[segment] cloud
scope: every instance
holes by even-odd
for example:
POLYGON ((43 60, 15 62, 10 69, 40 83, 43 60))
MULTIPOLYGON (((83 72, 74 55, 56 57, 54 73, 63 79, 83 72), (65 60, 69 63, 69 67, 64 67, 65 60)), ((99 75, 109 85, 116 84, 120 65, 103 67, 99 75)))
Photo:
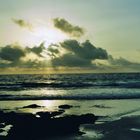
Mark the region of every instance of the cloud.
POLYGON ((60 50, 58 49, 59 45, 55 44, 50 44, 47 49, 47 54, 51 57, 55 57, 60 54, 60 50))
POLYGON ((1 67, 11 66, 12 67, 16 66, 19 67, 39 67, 50 66, 50 62, 51 63, 53 67, 61 66, 72 67, 84 67, 86 66, 95 67, 95 65, 93 62, 94 60, 99 59, 104 60, 108 59, 108 56, 107 51, 101 48, 97 48, 93 45, 88 40, 82 43, 79 42, 75 40, 66 40, 57 44, 52 44, 47 47, 49 48, 45 48, 44 45, 44 43, 42 43, 38 46, 35 46, 31 48, 29 47, 23 47, 15 45, 9 45, 1 48, 0 51, 0 63, 1 67))
POLYGON ((68 67, 86 67, 95 69, 101 71, 120 71, 140 71, 140 63, 138 63, 132 62, 126 59, 121 57, 119 58, 114 58, 113 56, 109 55, 107 51, 105 49, 96 47, 88 40, 84 41, 86 42, 81 43, 76 40, 73 40, 69 39, 71 40, 66 40, 64 41, 54 45, 50 45, 48 51, 50 53, 52 66, 57 67, 61 66, 68 67))
POLYGON ((18 61, 21 57, 25 56, 25 52, 22 48, 21 50, 21 47, 17 46, 14 46, 8 45, 6 46, 2 48, 1 47, 0 54, 0 58, 4 60, 11 61, 18 61))
POLYGON ((31 48, 29 47, 23 47, 19 45, 8 45, 0 48, 0 68, 34 68, 38 69, 43 68, 48 68, 52 67, 56 69, 61 67, 66 68, 87 68, 104 72, 110 72, 114 71, 119 72, 123 72, 127 71, 132 72, 136 72, 140 71, 140 63, 135 63, 121 57, 119 58, 114 58, 113 56, 109 55, 107 51, 104 49, 96 47, 88 40, 84 41, 86 42, 81 43, 76 40, 68 39, 70 40, 64 40, 64 41, 57 44, 50 44, 46 49, 44 46, 44 42, 39 45, 40 46, 35 46, 31 48))
POLYGON ((14 67, 19 65, 22 57, 24 57, 26 55, 25 50, 20 47, 21 46, 13 45, 8 45, 6 46, 1 48, 0 51, 0 66, 1 68, 8 67, 14 67))
POLYGON ((44 44, 45 42, 42 43, 38 46, 35 46, 31 48, 27 47, 26 49, 28 52, 32 52, 39 56, 39 57, 43 57, 41 53, 45 50, 45 48, 44 44))
POLYGON ((60 67, 67 68, 82 68, 87 70, 87 68, 91 70, 92 69, 96 71, 107 72, 136 72, 140 71, 140 63, 138 63, 132 62, 126 59, 121 57, 119 58, 114 58, 113 56, 109 55, 107 51, 101 48, 96 47, 89 41, 88 40, 82 43, 81 43, 76 40, 70 40, 72 39, 68 40, 64 40, 64 41, 57 44, 50 44, 47 49, 44 47, 44 43, 42 43, 38 46, 30 47, 23 47, 19 45, 15 44, 16 45, 8 45, 0 48, 0 68, 36 68, 34 69, 48 68, 52 67, 56 69, 59 69, 60 67))
POLYGON ((12 19, 13 22, 19 26, 23 28, 29 28, 27 29, 32 30, 33 28, 32 24, 31 24, 28 22, 22 19, 12 19))
POLYGON ((8 67, 44 67, 46 65, 46 61, 45 58, 41 58, 44 57, 40 54, 44 51, 44 48, 45 50, 44 43, 41 43, 39 46, 35 46, 31 48, 27 47, 24 48, 18 45, 9 45, 2 47, 1 46, 0 53, 0 66, 1 68, 8 67))
POLYGON ((72 67, 77 66, 96 66, 91 62, 97 59, 103 59, 103 60, 108 58, 108 56, 107 51, 101 48, 97 48, 93 45, 88 40, 82 43, 77 42, 79 41, 73 40, 66 40, 63 42, 59 43, 59 44, 55 51, 57 50, 59 51, 61 48, 63 51, 62 55, 60 52, 58 56, 57 57, 56 54, 57 53, 53 52, 53 56, 55 56, 52 60, 52 65, 55 66, 68 66, 72 67))
POLYGON ((132 62, 122 57, 116 58, 115 59, 112 55, 108 55, 108 59, 106 60, 97 60, 95 61, 97 68, 103 71, 104 73, 104 71, 107 72, 139 72, 140 70, 140 63, 132 62))
POLYGON ((65 40, 64 42, 60 43, 62 47, 66 49, 68 51, 80 57, 88 60, 103 59, 107 59, 108 57, 107 51, 101 48, 97 48, 92 44, 91 44, 89 40, 87 40, 84 42, 80 44, 77 40, 65 40))
POLYGON ((81 58, 75 55, 70 53, 67 53, 59 57, 52 59, 52 63, 54 67, 59 66, 74 67, 79 67, 92 66, 92 65, 91 61, 87 60, 88 59, 81 58))
POLYGON ((66 20, 62 18, 57 18, 53 19, 54 26, 62 31, 67 34, 74 37, 82 37, 80 36, 84 35, 84 29, 78 26, 73 25, 66 20))
POLYGON ((108 61, 110 65, 110 66, 122 69, 129 69, 131 71, 140 71, 140 63, 138 63, 132 62, 122 57, 118 58, 114 59, 116 58, 112 58, 114 57, 110 55, 109 54, 108 61))
MULTIPOLYGON (((68 39, 63 41, 56 44, 51 44, 46 48, 44 45, 45 42, 42 42, 39 46, 35 46, 31 47, 29 46, 23 47, 19 45, 9 45, 1 47, 0 48, 0 68, 37 68, 37 69, 50 67, 57 68, 70 68, 74 69, 76 66, 76 68, 80 68, 98 70, 103 72, 122 71, 122 72, 127 71, 140 71, 140 63, 138 63, 132 62, 122 57, 118 58, 114 58, 114 56, 110 55, 109 54, 106 50, 102 48, 96 47, 88 40, 87 40, 83 42, 82 43, 75 39, 68 39)), ((73 25, 66 20, 62 18, 56 18, 54 19, 53 20, 54 26, 71 37, 81 37, 85 33, 84 29, 78 26, 73 25)), ((32 25, 26 21, 22 19, 12 19, 13 22, 19 26, 23 28, 28 28, 26 29, 32 30, 32 25)))
POLYGON ((129 61, 124 58, 120 57, 120 58, 115 59, 110 55, 109 54, 109 59, 108 60, 111 65, 124 66, 128 66, 133 64, 137 64, 138 63, 134 63, 129 61))

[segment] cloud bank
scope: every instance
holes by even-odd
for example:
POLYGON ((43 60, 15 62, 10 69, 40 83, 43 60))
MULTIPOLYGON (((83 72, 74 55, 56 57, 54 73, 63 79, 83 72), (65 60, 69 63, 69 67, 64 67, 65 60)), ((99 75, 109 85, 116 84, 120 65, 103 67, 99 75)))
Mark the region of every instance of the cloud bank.
POLYGON ((140 71, 140 64, 138 63, 131 62, 126 59, 121 57, 116 59, 112 56, 108 54, 108 52, 104 49, 96 47, 88 40, 82 43, 78 42, 77 40, 73 40, 69 39, 70 40, 64 40, 64 41, 57 44, 50 44, 48 48, 44 47, 44 42, 39 45, 40 46, 28 47, 23 47, 19 45, 8 45, 0 48, 0 68, 7 68, 11 67, 16 68, 34 68, 38 69, 43 68, 54 68, 56 69, 60 67, 69 68, 89 68, 94 70, 107 71, 118 71, 122 70, 122 72, 125 71, 140 71), (108 63, 102 63, 99 61, 104 61, 108 63))
POLYGON ((57 54, 58 54, 59 49, 64 50, 65 53, 61 54, 61 53, 52 59, 52 65, 55 66, 71 66, 69 67, 78 66, 96 66, 91 62, 97 59, 107 59, 108 57, 107 51, 101 48, 97 48, 93 45, 88 40, 82 43, 80 43, 76 40, 65 40, 65 41, 60 43, 56 49, 57 51, 58 49, 57 54))
POLYGON ((39 66, 43 67, 45 62, 44 63, 44 59, 43 59, 41 54, 43 51, 43 47, 41 46, 44 44, 40 44, 42 45, 32 47, 33 48, 26 47, 24 48, 19 45, 8 45, 0 48, 0 66, 1 68, 5 67, 3 68, 14 67, 41 67, 39 66))
POLYGON ((28 68, 29 64, 31 66, 33 66, 33 63, 35 63, 34 65, 41 63, 41 64, 45 62, 47 65, 47 63, 51 63, 51 66, 55 67, 58 66, 74 67, 76 66, 80 67, 87 66, 95 66, 95 64, 91 62, 97 59, 107 59, 108 57, 107 51, 101 48, 97 48, 93 45, 88 40, 82 43, 80 43, 76 40, 66 40, 57 44, 52 44, 47 48, 44 47, 44 43, 42 43, 38 46, 35 46, 31 48, 30 47, 26 47, 24 48, 20 46, 13 45, 9 45, 1 48, 0 52, 0 56, 1 62, 8 61, 9 63, 7 64, 6 62, 5 66, 23 66, 27 65, 28 68))
POLYGON ((84 29, 81 27, 73 25, 63 18, 56 18, 54 19, 53 20, 54 26, 62 31, 67 34, 74 37, 82 37, 80 36, 84 35, 84 29))
MULTIPOLYGON (((102 48, 96 47, 90 42, 92 41, 87 40, 83 42, 82 43, 75 39, 68 39, 63 41, 56 44, 51 44, 47 47, 45 47, 45 42, 43 42, 38 46, 34 46, 32 47, 28 46, 12 45, 8 45, 0 47, 0 68, 34 68, 38 69, 43 68, 52 68, 59 69, 59 67, 70 68, 82 68, 87 69, 87 68, 95 70, 100 70, 104 72, 111 71, 119 70, 132 71, 140 71, 140 63, 137 63, 131 62, 126 59, 121 57, 117 59, 110 55, 106 50, 102 48)), ((53 18, 54 26, 69 35, 75 37, 80 37, 85 34, 83 28, 78 26, 74 26, 64 19, 60 18, 55 18, 54 20, 53 18)), ((29 23, 21 19, 17 20, 18 19, 13 19, 14 23, 15 23, 21 27, 28 28, 28 30, 31 26, 29 23)))

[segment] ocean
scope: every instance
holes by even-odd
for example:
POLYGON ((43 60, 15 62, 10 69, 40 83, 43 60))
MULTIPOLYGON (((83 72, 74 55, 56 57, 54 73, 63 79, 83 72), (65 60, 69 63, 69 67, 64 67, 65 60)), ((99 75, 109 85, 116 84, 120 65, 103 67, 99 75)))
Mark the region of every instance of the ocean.
POLYGON ((63 74, 41 75, 0 75, 0 100, 24 100, 55 99, 72 99, 76 100, 81 99, 85 99, 89 100, 94 99, 129 99, 140 98, 140 73, 112 73, 108 74, 107 73, 103 74, 63 74))

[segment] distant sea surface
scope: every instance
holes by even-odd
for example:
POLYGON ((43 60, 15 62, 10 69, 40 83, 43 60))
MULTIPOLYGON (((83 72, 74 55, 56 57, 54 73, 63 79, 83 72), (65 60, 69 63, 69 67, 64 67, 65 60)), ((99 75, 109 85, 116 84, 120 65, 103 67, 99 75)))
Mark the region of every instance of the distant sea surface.
POLYGON ((140 73, 111 73, 109 74, 62 74, 40 75, 0 75, 0 100, 38 100, 43 99, 41 100, 48 99, 67 99, 77 100, 84 99, 88 100, 93 99, 132 99, 136 98, 139 99, 140 97, 140 73))

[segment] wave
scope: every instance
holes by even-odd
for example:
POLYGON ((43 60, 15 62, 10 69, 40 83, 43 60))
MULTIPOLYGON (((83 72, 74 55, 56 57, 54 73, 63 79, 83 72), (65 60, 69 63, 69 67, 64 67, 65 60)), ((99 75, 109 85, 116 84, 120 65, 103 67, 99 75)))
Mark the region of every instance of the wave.
POLYGON ((91 87, 110 88, 138 88, 139 90, 140 86, 140 82, 124 82, 108 83, 104 82, 100 83, 85 82, 81 83, 77 82, 79 83, 74 82, 76 83, 70 82, 72 83, 60 83, 62 82, 58 83, 34 83, 28 82, 30 83, 23 83, 11 84, 7 84, 1 83, 0 86, 0 90, 14 90, 27 89, 25 90, 32 88, 82 88, 91 87))
POLYGON ((32 96, 26 95, 18 96, 14 95, 16 96, 12 95, 0 95, 0 99, 1 101, 8 100, 100 100, 101 98, 101 100, 105 99, 103 100, 108 99, 140 99, 140 94, 132 94, 134 95, 130 94, 124 95, 120 94, 122 95, 118 94, 119 95, 115 94, 117 95, 96 95, 98 94, 94 95, 93 94, 91 95, 84 95, 80 96, 82 95, 74 95, 76 96, 67 95, 69 96, 65 95, 53 95, 37 96, 32 96))

